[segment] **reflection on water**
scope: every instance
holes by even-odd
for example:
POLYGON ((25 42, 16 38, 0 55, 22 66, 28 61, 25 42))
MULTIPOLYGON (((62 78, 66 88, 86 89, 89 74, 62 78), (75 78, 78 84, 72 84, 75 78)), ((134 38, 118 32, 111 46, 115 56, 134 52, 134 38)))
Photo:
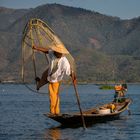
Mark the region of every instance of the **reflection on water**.
POLYGON ((60 129, 56 128, 51 128, 47 130, 45 134, 45 138, 46 140, 50 139, 51 140, 51 139, 54 140, 60 140, 61 136, 61 132, 60 129))
MULTIPOLYGON (((61 125, 54 121, 44 116, 43 113, 49 112, 49 100, 48 95, 42 95, 32 92, 27 89, 22 85, 0 84, 0 140, 60 140, 91 140, 95 139, 102 140, 115 140, 113 139, 120 140, 139 140, 140 136, 140 103, 139 98, 140 100, 140 85, 128 85, 128 91, 127 95, 133 99, 133 103, 130 107, 132 115, 128 115, 127 111, 121 115, 120 119, 112 121, 106 123, 94 124, 88 128, 84 131, 82 127, 76 128, 67 128, 57 127, 61 125)), ((95 106, 98 104, 103 104, 112 100, 114 95, 112 90, 99 90, 97 86, 93 85, 79 85, 78 88, 81 104, 82 109, 87 109, 95 106)), ((78 111, 78 108, 74 92, 73 87, 69 87, 69 88, 65 90, 60 94, 61 102, 61 111, 65 113, 66 112, 78 111)))

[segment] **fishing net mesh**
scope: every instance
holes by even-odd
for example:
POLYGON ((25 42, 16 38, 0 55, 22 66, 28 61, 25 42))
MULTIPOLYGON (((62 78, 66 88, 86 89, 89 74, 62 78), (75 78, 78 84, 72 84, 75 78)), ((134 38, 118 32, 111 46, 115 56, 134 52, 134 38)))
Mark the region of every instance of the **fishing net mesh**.
MULTIPOLYGON (((23 60, 22 71, 22 77, 25 83, 30 83, 34 81, 35 84, 35 77, 41 77, 42 73, 47 69, 49 62, 48 64, 48 60, 46 54, 38 51, 34 51, 36 50, 32 49, 32 46, 41 47, 51 49, 55 46, 56 47, 60 45, 65 49, 67 50, 64 45, 51 28, 45 23, 39 19, 31 19, 27 24, 23 32, 22 49, 23 60)), ((76 69, 74 60, 70 53, 66 54, 65 54, 71 66, 71 68, 74 72, 76 69)), ((66 78, 62 81, 65 83, 71 82, 69 78, 66 78)))

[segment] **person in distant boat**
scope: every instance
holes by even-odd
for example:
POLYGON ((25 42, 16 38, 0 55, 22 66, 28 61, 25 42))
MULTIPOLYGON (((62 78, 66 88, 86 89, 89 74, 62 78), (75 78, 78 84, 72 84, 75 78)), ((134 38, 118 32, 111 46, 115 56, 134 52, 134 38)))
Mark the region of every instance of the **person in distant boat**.
POLYGON ((127 91, 127 85, 125 81, 124 80, 120 83, 123 83, 121 84, 122 88, 122 95, 124 98, 127 91))
POLYGON ((60 84, 62 80, 65 75, 70 76, 76 80, 75 75, 71 70, 71 67, 69 62, 65 56, 64 54, 68 54, 68 51, 64 48, 60 46, 54 47, 53 46, 52 50, 48 50, 47 48, 33 46, 33 49, 46 53, 49 61, 49 66, 47 70, 43 73, 41 79, 37 77, 35 80, 37 81, 37 90, 39 90, 39 88, 48 83, 48 87, 50 100, 50 113, 55 115, 60 113, 60 107, 59 90, 60 84))
POLYGON ((122 85, 120 84, 116 84, 115 87, 115 93, 114 98, 117 98, 122 96, 122 85))
POLYGON ((127 84, 123 81, 121 81, 121 84, 116 84, 115 87, 115 95, 114 96, 115 100, 118 100, 116 101, 123 99, 125 96, 125 94, 127 90, 127 84))

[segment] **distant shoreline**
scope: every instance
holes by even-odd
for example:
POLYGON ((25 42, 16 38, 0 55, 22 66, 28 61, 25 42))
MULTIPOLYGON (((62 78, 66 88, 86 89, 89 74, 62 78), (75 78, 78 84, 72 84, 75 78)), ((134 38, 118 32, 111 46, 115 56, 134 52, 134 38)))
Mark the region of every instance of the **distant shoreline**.
MULTIPOLYGON (((102 81, 101 82, 97 81, 99 82, 96 81, 92 82, 82 81, 84 82, 78 82, 78 85, 87 85, 88 84, 101 86, 99 85, 113 85, 117 83, 120 83, 118 82, 106 82, 106 83, 102 81)), ((21 82, 13 81, 0 81, 0 84, 35 84, 33 83, 24 83, 20 81, 21 82)), ((133 84, 140 84, 140 82, 125 82, 130 85, 133 84)), ((65 83, 61 82, 65 85, 71 84, 73 83, 65 83)))

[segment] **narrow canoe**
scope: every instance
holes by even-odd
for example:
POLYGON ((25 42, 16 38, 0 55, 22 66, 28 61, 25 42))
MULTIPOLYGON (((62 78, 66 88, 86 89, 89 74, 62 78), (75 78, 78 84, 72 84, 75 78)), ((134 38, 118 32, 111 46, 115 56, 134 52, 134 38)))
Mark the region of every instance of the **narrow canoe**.
MULTIPOLYGON (((120 103, 114 102, 109 103, 95 108, 93 108, 83 111, 83 114, 86 125, 89 125, 87 126, 97 123, 104 122, 117 119, 119 118, 120 114, 126 110, 128 110, 128 108, 132 101, 130 98, 125 98, 123 102, 120 103), (111 104, 115 105, 115 109, 111 111, 111 108, 108 108, 111 104)), ((82 124, 81 114, 78 112, 74 113, 68 113, 56 115, 53 115, 49 113, 45 113, 44 115, 60 123, 61 123, 62 126, 81 126, 82 124)))

